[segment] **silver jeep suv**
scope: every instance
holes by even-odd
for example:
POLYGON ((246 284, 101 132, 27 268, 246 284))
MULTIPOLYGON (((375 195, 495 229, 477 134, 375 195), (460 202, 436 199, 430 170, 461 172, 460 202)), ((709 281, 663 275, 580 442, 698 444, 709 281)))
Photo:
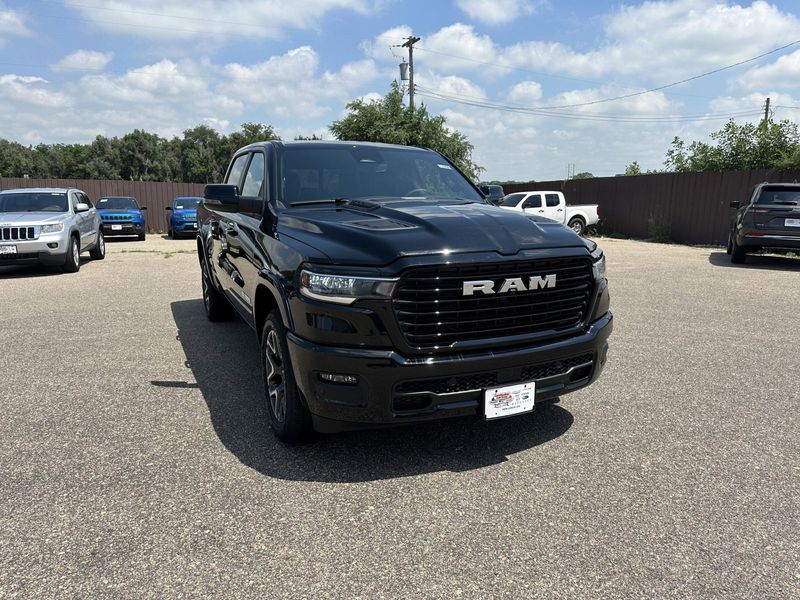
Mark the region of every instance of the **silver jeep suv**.
POLYGON ((106 256, 100 216, 85 193, 81 190, 69 188, 22 188, 0 191, 0 266, 33 263, 48 265, 60 265, 67 272, 77 272, 80 267, 80 253, 88 250, 93 259, 101 260, 106 256))

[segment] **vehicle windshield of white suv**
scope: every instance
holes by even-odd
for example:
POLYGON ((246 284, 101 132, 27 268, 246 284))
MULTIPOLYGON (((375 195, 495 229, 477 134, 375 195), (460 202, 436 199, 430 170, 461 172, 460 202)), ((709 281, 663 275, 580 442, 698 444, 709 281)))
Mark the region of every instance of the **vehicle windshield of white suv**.
POLYGON ((108 198, 101 198, 98 200, 96 205, 99 210, 138 210, 139 208, 134 198, 126 197, 112 197, 108 198))
POLYGON ((0 195, 0 213, 37 212, 52 212, 56 213, 67 212, 68 208, 67 197, 65 193, 53 192, 23 192, 19 193, 4 194, 0 195))

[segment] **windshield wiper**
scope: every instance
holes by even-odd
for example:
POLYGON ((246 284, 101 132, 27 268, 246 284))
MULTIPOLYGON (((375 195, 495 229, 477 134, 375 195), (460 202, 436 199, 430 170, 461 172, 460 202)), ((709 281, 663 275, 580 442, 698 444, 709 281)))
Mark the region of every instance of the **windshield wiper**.
POLYGON ((318 204, 345 204, 349 202, 349 198, 341 197, 336 197, 338 198, 326 199, 306 200, 302 201, 298 201, 290 203, 290 206, 296 206, 318 204))

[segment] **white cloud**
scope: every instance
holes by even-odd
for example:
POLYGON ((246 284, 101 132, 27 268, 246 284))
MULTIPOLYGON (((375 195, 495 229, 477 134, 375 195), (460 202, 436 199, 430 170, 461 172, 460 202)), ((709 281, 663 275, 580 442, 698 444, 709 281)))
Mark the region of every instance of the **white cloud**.
POLYGON ((10 102, 19 102, 28 103, 33 106, 48 108, 59 108, 69 105, 69 98, 64 94, 49 88, 47 80, 39 77, 29 76, 21 76, 12 74, 0 75, 0 97, 10 102))
POLYGON ((381 4, 380 0, 263 0, 256 2, 246 0, 200 0, 196 2, 186 2, 182 0, 102 0, 88 4, 80 0, 66 0, 66 4, 102 29, 109 31, 130 33, 142 37, 177 39, 231 35, 238 39, 244 38, 259 39, 280 37, 288 28, 305 30, 318 28, 325 14, 336 9, 345 9, 360 14, 366 14, 376 10, 381 4))
POLYGON ((457 0, 456 4, 473 19, 481 21, 490 25, 495 25, 507 23, 513 21, 523 15, 532 14, 539 3, 529 0, 457 0))
POLYGON ((6 38, 14 36, 27 36, 32 34, 26 25, 26 17, 22 11, 6 8, 4 3, 0 0, 0 48, 5 44, 6 38))
POLYGON ((82 71, 98 71, 106 67, 113 57, 113 52, 104 52, 85 50, 78 50, 67 55, 50 67, 54 70, 59 71, 77 70, 82 71))
POLYGON ((474 28, 470 25, 458 23, 444 27, 438 31, 424 38, 420 44, 420 52, 414 56, 423 64, 435 65, 437 70, 464 71, 480 69, 480 63, 493 61, 497 51, 494 43, 488 35, 479 35, 474 32, 474 28))
POLYGON ((775 86, 790 88, 800 87, 800 49, 790 54, 782 56, 775 61, 767 65, 754 67, 736 79, 735 83, 745 89, 751 90, 766 89, 775 86))
POLYGON ((406 56, 406 49, 395 47, 401 45, 412 33, 411 27, 405 25, 401 25, 387 30, 370 40, 361 41, 360 47, 366 55, 376 60, 394 63, 399 62, 399 57, 406 56))
POLYGON ((512 102, 524 105, 529 105, 541 99, 542 95, 542 87, 540 83, 531 81, 524 81, 514 85, 510 90, 507 97, 512 102))

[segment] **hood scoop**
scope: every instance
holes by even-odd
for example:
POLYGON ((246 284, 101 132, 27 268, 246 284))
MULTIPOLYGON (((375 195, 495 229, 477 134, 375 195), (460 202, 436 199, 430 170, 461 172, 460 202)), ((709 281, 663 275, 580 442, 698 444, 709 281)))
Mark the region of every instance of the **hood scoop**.
POLYGON ((349 226, 361 229, 373 231, 392 231, 417 228, 416 226, 408 223, 386 218, 379 218, 360 221, 350 221, 346 223, 349 226))

